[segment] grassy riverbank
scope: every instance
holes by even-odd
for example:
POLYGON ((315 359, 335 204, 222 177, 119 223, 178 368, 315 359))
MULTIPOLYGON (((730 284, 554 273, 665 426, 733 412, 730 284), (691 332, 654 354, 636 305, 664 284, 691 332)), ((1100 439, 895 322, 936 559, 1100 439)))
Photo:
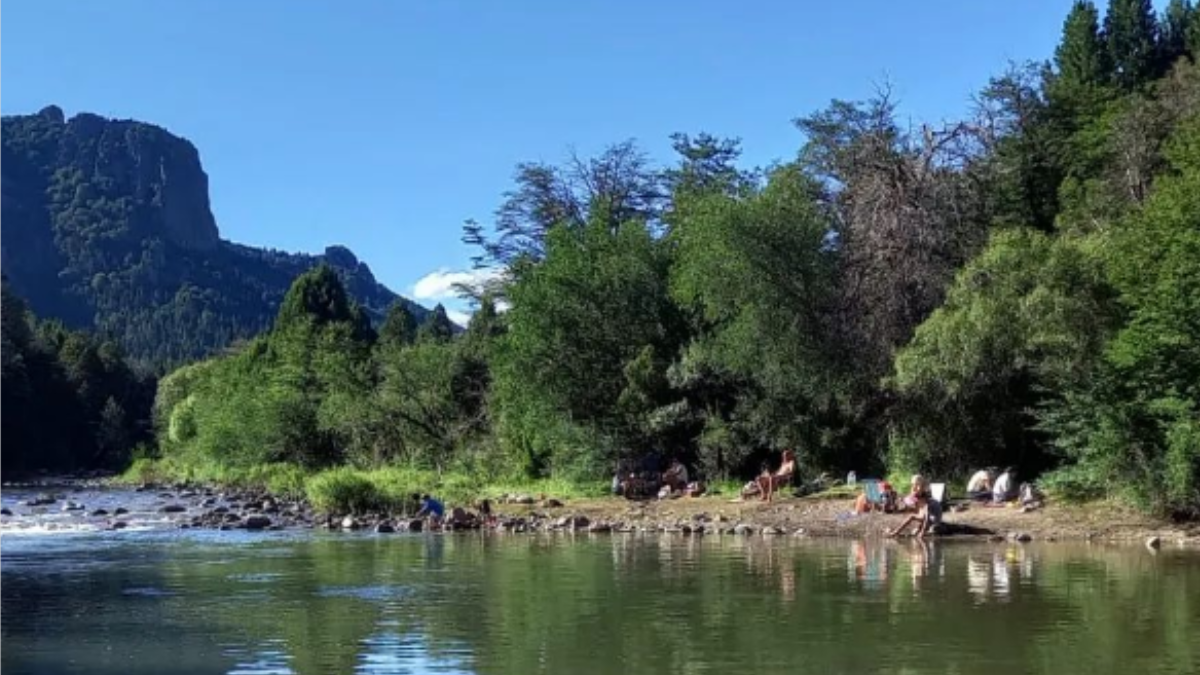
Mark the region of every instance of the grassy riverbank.
MULTIPOLYGON (((855 489, 843 486, 803 498, 784 496, 770 503, 736 500, 737 486, 731 483, 714 486, 714 493, 698 498, 637 502, 607 496, 607 485, 600 483, 583 484, 560 480, 498 481, 459 472, 440 472, 407 468, 363 470, 341 467, 313 473, 291 464, 270 464, 249 469, 186 466, 177 462, 144 460, 136 463, 116 481, 127 484, 185 482, 267 492, 282 497, 306 500, 316 511, 333 514, 402 512, 411 493, 430 492, 445 500, 449 505, 470 507, 481 498, 499 499, 508 494, 545 495, 561 501, 564 506, 548 508, 541 504, 497 504, 499 514, 516 518, 556 518, 567 515, 583 517, 616 530, 654 532, 685 532, 699 523, 745 524, 751 532, 816 536, 861 537, 881 536, 906 516, 898 514, 851 515, 855 489)), ((1178 523, 1148 515, 1116 500, 1075 503, 1051 497, 1048 506, 1028 514, 1016 508, 988 508, 977 505, 945 515, 955 532, 978 538, 1028 536, 1035 541, 1141 542, 1156 536, 1169 545, 1200 546, 1200 520, 1178 523)))
POLYGON ((167 460, 138 460, 116 480, 121 483, 130 484, 182 482, 260 490, 282 497, 306 499, 315 508, 321 511, 341 513, 373 511, 386 512, 400 510, 413 493, 430 493, 456 505, 469 505, 483 498, 497 498, 507 494, 550 495, 560 499, 596 498, 606 494, 608 485, 600 482, 580 483, 557 479, 523 480, 505 480, 459 472, 442 472, 402 467, 393 467, 365 470, 342 466, 312 473, 294 464, 276 463, 245 468, 216 465, 194 465, 167 460))

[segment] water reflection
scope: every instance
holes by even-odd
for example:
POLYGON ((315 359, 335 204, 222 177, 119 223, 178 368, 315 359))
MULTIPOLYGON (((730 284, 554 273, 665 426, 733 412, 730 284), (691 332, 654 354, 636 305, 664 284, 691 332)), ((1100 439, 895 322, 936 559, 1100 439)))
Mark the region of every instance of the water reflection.
POLYGON ((295 675, 295 671, 289 665, 291 658, 283 641, 266 641, 260 648, 251 650, 241 646, 233 645, 226 646, 223 650, 223 655, 236 660, 236 664, 228 671, 228 675, 295 675))
POLYGON ((285 674, 440 672, 452 673, 773 672, 848 673, 898 672, 1047 673, 1115 670, 1141 673, 1196 672, 1200 645, 1200 558, 1173 550, 1152 558, 1139 549, 1100 550, 1062 546, 974 545, 905 540, 804 541, 791 538, 612 535, 497 537, 441 535, 363 537, 264 538, 235 545, 186 538, 146 540, 115 545, 86 540, 45 551, 6 545, 3 558, 3 673, 190 673, 285 674))
POLYGON ((851 581, 857 582, 860 586, 866 589, 877 590, 883 587, 887 581, 891 564, 891 547, 877 542, 870 543, 860 540, 850 542, 850 567, 851 581))
MULTIPOLYGON (((424 639, 420 635, 412 634, 403 635, 397 632, 382 632, 362 640, 363 651, 354 672, 366 675, 394 675, 416 673, 445 673, 451 675, 466 675, 473 672, 464 656, 458 656, 451 652, 437 655, 432 654, 424 639)), ((470 653, 465 647, 463 652, 470 653)))

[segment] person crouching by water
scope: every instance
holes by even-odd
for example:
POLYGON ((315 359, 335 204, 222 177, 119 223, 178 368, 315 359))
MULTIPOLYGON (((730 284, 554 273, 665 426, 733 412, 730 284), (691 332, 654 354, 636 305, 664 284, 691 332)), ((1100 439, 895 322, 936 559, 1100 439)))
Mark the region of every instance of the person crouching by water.
POLYGON ((758 480, 760 499, 764 501, 772 501, 774 493, 782 486, 791 482, 796 470, 796 464, 795 453, 791 450, 784 450, 782 456, 781 466, 773 473, 765 470, 758 480))
POLYGON ((427 494, 420 495, 414 494, 413 498, 419 500, 420 508, 415 515, 416 518, 426 518, 439 525, 444 518, 445 510, 444 504, 427 494))

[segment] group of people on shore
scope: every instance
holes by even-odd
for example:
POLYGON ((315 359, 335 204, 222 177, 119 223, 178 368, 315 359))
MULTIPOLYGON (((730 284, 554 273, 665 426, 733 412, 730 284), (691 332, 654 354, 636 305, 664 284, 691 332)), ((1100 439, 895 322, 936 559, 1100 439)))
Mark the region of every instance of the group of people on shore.
POLYGON ((889 513, 912 513, 899 526, 888 532, 888 536, 898 536, 904 532, 912 525, 916 525, 915 535, 920 538, 932 527, 940 523, 943 509, 943 497, 935 498, 933 494, 932 485, 925 476, 918 474, 912 476, 908 493, 901 497, 888 481, 864 481, 864 490, 855 500, 854 514, 863 514, 874 511, 889 513))
POLYGON ((998 473, 996 467, 988 467, 979 470, 972 475, 967 484, 966 492, 969 500, 987 505, 1001 506, 1019 497, 1023 497, 1021 488, 1026 488, 1028 485, 1016 486, 1017 472, 1011 467, 1006 467, 998 473))
MULTIPOLYGON (((924 475, 912 475, 909 490, 902 498, 888 481, 863 481, 864 491, 855 499, 854 512, 860 514, 876 511, 911 514, 899 526, 888 532, 888 536, 898 536, 915 524, 914 535, 921 537, 940 522, 946 505, 944 485, 935 497, 933 486, 924 475)), ((707 489, 702 482, 690 480, 688 469, 679 458, 674 458, 664 472, 630 471, 625 464, 619 464, 612 480, 612 494, 632 499, 657 497, 661 499, 703 495, 707 489)), ((1016 498, 1026 507, 1040 505, 1041 498, 1029 483, 1016 488, 1016 471, 1011 466, 999 471, 993 466, 973 473, 966 485, 967 499, 985 506, 1002 506, 1016 498)), ((796 453, 791 449, 783 451, 779 466, 774 471, 765 463, 760 474, 742 488, 740 498, 745 499, 757 498, 769 502, 783 488, 793 482, 797 472, 796 453)), ((453 523, 470 518, 488 521, 495 517, 487 500, 481 502, 478 516, 456 507, 447 518, 445 504, 427 494, 412 494, 412 500, 420 506, 415 517, 428 519, 436 524, 453 523)))
POLYGON ((687 496, 694 497, 702 495, 707 491, 703 482, 690 480, 688 469, 679 458, 674 458, 666 470, 660 473, 644 467, 641 471, 632 471, 623 463, 619 463, 612 479, 612 494, 632 499, 656 497, 660 500, 687 496))
MULTIPOLYGON (((935 495, 932 485, 925 476, 918 474, 912 476, 908 493, 901 499, 888 481, 864 481, 864 490, 855 500, 854 513, 861 514, 873 511, 889 513, 913 513, 898 526, 887 533, 891 537, 902 535, 911 525, 916 525, 915 536, 921 537, 941 522, 943 512, 947 506, 947 497, 943 484, 940 490, 941 494, 935 495)), ((967 499, 987 507, 1002 507, 1015 500, 1026 509, 1036 508, 1042 504, 1042 497, 1030 483, 1024 483, 1017 487, 1015 468, 1007 467, 998 472, 994 466, 976 471, 968 481, 966 488, 967 499)))
MULTIPOLYGON (((645 468, 641 471, 630 471, 624 463, 619 464, 612 480, 612 493, 630 499, 647 498, 655 496, 661 500, 686 496, 695 497, 705 494, 707 488, 703 482, 690 480, 688 469, 679 458, 674 458, 667 469, 660 473, 645 468)), ((784 487, 792 483, 797 469, 796 455, 793 450, 784 450, 779 467, 772 471, 769 465, 764 465, 759 476, 745 485, 741 493, 742 499, 757 498, 768 502, 784 487)))

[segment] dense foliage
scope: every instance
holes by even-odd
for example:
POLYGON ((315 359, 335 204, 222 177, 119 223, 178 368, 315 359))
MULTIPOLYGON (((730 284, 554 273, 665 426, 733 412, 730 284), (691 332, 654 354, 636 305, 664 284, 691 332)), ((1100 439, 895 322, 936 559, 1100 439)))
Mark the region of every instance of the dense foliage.
MULTIPOLYGON (((207 181, 194 146, 156 126, 130 121, 108 120, 85 112, 65 121, 61 110, 51 106, 38 114, 3 118, 3 269, 14 291, 27 300, 39 316, 59 319, 72 328, 92 330, 117 342, 135 359, 156 367, 206 356, 267 329, 290 283, 301 273, 324 261, 338 270, 349 292, 377 319, 398 297, 376 282, 368 267, 342 246, 329 247, 322 256, 296 255, 242 246, 221 240, 208 204, 207 181)), ((423 316, 425 310, 410 304, 409 309, 423 316)))
POLYGON ((271 332, 235 354, 185 368, 162 380, 156 414, 164 453, 208 462, 391 465, 499 476, 599 477, 620 460, 679 454, 708 478, 745 475, 782 447, 797 447, 805 471, 922 471, 952 479, 978 466, 1012 464, 1068 496, 1122 495, 1161 513, 1200 513, 1200 67, 1200 14, 1187 0, 1174 0, 1158 18, 1145 0, 1112 0, 1104 16, 1088 1, 1072 7, 1052 63, 1017 66, 986 84, 969 118, 940 126, 904 127, 886 90, 865 103, 839 101, 796 122, 805 139, 793 161, 760 170, 738 167, 738 143, 706 135, 674 137, 678 162, 658 169, 628 141, 592 159, 573 158, 563 166, 522 164, 491 228, 469 221, 464 238, 479 247, 478 263, 495 271, 470 328, 461 338, 395 309, 375 337, 326 269, 304 276, 291 291, 271 332))
POLYGON ((3 467, 6 476, 20 475, 35 470, 77 471, 89 469, 118 468, 128 462, 133 447, 152 438, 148 415, 155 388, 154 380, 131 369, 114 343, 96 341, 85 333, 66 330, 60 322, 38 321, 5 283, 0 311, 0 360, 0 412, 3 428, 3 467))

